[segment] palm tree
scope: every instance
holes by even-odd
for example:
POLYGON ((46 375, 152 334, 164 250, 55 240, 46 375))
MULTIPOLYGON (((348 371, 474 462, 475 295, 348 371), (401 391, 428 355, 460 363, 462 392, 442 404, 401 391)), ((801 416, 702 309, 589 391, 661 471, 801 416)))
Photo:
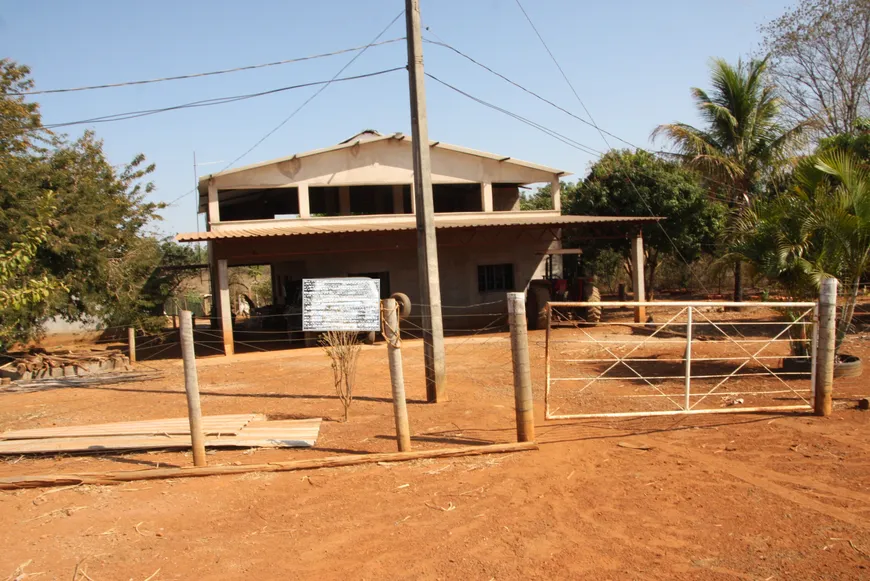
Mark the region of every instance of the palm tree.
POLYGON ((822 279, 833 275, 842 282, 846 301, 837 325, 836 346, 839 350, 853 319, 861 278, 870 271, 870 172, 855 155, 843 150, 831 150, 801 159, 792 176, 793 185, 789 190, 771 199, 756 199, 741 210, 733 225, 736 241, 731 248, 731 259, 746 262, 758 274, 779 285, 793 298, 805 300, 816 296, 822 279))
MULTIPOLYGON (((692 96, 706 127, 701 129, 679 122, 659 126, 651 133, 654 138, 661 136, 668 140, 675 149, 675 155, 704 174, 711 183, 711 190, 725 189, 724 194, 732 209, 737 212, 746 207, 755 195, 761 192, 779 168, 789 160, 799 144, 806 123, 787 129, 780 125, 781 102, 774 87, 766 81, 767 58, 746 63, 740 60, 735 67, 721 59, 714 59, 711 64, 712 93, 698 88, 692 88, 692 96)), ((742 301, 742 262, 736 261, 734 267, 734 300, 742 301)))
POLYGON ((837 349, 841 345, 850 326, 855 310, 861 278, 870 271, 870 173, 857 157, 842 149, 822 153, 817 156, 815 168, 818 172, 833 179, 816 181, 820 190, 815 193, 819 206, 813 222, 825 241, 824 268, 840 279, 846 292, 846 301, 841 319, 838 323, 836 341, 837 349))

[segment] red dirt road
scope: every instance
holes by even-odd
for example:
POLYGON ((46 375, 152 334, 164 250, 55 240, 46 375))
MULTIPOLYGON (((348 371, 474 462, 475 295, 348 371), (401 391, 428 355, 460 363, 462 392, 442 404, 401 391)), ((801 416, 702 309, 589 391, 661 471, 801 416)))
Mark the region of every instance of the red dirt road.
MULTIPOLYGON (((541 348, 532 350, 539 452, 293 472, 0 492, 0 581, 21 565, 35 579, 151 580, 186 579, 520 579, 709 580, 870 579, 870 413, 854 410, 855 399, 870 393, 866 377, 836 382, 834 416, 823 419, 801 414, 728 414, 681 417, 544 422, 541 402, 541 348)), ((450 403, 425 405, 420 344, 406 341, 406 375, 414 449, 512 441, 514 433, 509 343, 502 335, 449 340, 450 403)), ((208 414, 258 412, 279 418, 341 415, 324 354, 315 349, 199 360, 203 411, 208 414)), ((186 411, 180 361, 142 363, 138 380, 22 393, 0 392, 0 430, 182 416, 186 411)), ((309 450, 222 451, 208 455, 210 464, 248 463, 395 449, 385 348, 382 344, 364 350, 350 423, 325 421, 317 447, 309 450)), ((193 463, 188 453, 156 453, 2 459, 0 476, 57 472, 120 470, 193 463)), ((848 351, 870 358, 870 339, 851 337, 848 351)))

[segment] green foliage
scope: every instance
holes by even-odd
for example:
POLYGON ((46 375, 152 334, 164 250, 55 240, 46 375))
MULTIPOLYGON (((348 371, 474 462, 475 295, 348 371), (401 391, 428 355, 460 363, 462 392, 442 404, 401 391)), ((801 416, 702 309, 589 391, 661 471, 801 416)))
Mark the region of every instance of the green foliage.
POLYGON ((815 298, 820 281, 827 276, 836 276, 841 282, 848 298, 838 324, 837 345, 842 343, 853 316, 861 277, 870 272, 870 173, 853 153, 840 150, 824 151, 801 160, 794 174, 792 189, 771 200, 759 200, 743 210, 735 225, 740 232, 731 250, 741 259, 747 261, 759 274, 783 287, 795 298, 815 298))
POLYGON ((841 150, 850 152, 865 164, 870 164, 870 119, 862 118, 855 122, 854 129, 851 133, 847 133, 839 134, 824 138, 820 140, 818 150, 825 151, 841 150))
POLYGON ((28 338, 26 322, 34 314, 42 312, 49 298, 59 291, 66 290, 62 283, 46 275, 36 278, 29 275, 29 270, 38 249, 45 240, 50 228, 49 215, 54 209, 51 205, 51 196, 47 195, 38 208, 38 224, 13 243, 7 250, 0 252, 0 351, 6 351, 14 344, 28 338))
MULTIPOLYGON (((587 177, 574 188, 570 188, 566 208, 570 214, 649 217, 653 215, 665 218, 660 225, 651 224, 642 228, 647 256, 646 288, 652 292, 655 287, 657 269, 666 256, 675 255, 681 260, 692 262, 713 246, 723 227, 725 213, 722 205, 709 200, 697 174, 675 163, 661 159, 645 151, 622 150, 609 152, 593 165, 587 177)), ((592 241, 589 259, 595 259, 595 249, 609 248, 627 258, 630 250, 626 240, 612 240, 592 241)))
POLYGON ((153 274, 166 253, 165 245, 147 231, 161 206, 145 201, 154 186, 145 180, 153 170, 141 154, 120 168, 111 164, 104 154, 102 143, 89 131, 76 141, 67 141, 42 128, 39 107, 15 94, 33 88, 28 68, 3 59, 0 63, 0 248, 8 252, 19 249, 17 256, 29 255, 25 265, 18 264, 16 278, 51 282, 67 292, 40 293, 41 300, 22 309, 16 322, 6 318, 1 324, 7 333, 13 326, 16 340, 25 341, 39 335, 43 322, 57 315, 68 321, 95 319, 111 324, 142 325, 153 312, 154 302, 151 292, 157 292, 167 284, 153 274), (46 212, 44 201, 50 193, 52 208, 46 212))
MULTIPOLYGON (((737 209, 749 203, 751 199, 772 189, 772 185, 802 143, 810 122, 803 121, 790 128, 785 128, 781 122, 782 102, 774 86, 767 81, 767 59, 753 60, 747 63, 739 60, 735 67, 721 59, 713 59, 711 67, 712 92, 697 88, 691 89, 696 107, 705 124, 703 128, 697 128, 685 123, 672 123, 659 126, 653 132, 654 137, 663 136, 676 150, 675 156, 691 167, 700 171, 708 179, 711 192, 737 209)), ((742 300, 742 264, 738 261, 734 265, 734 300, 742 300)))
POLYGON ((803 143, 801 138, 806 128, 805 122, 786 130, 781 124, 781 112, 782 102, 775 89, 766 79, 767 60, 738 61, 735 67, 721 59, 713 59, 711 67, 712 92, 693 87, 692 93, 698 112, 705 123, 703 129, 679 122, 658 126, 653 133, 653 137, 663 137, 674 146, 679 158, 700 171, 712 181, 712 190, 720 190, 724 197, 738 203, 742 203, 763 190, 766 181, 773 177, 775 171, 787 163, 798 146, 803 143))

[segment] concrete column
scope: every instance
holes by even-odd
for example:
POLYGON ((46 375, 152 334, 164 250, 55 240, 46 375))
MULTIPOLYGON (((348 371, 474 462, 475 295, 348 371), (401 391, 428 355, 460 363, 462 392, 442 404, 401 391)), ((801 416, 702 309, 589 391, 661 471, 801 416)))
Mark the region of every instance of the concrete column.
POLYGON ((493 212, 493 192, 491 183, 481 183, 481 206, 483 212, 493 212))
POLYGON ((310 218, 309 188, 308 184, 298 184, 298 196, 299 214, 300 218, 310 218))
POLYGON ((208 186, 208 204, 207 223, 220 222, 220 216, 218 194, 217 188, 213 180, 210 180, 208 186))
POLYGON ((217 261, 219 295, 216 299, 221 325, 225 355, 230 356, 234 354, 234 342, 233 335, 230 296, 228 284, 228 269, 227 260, 223 259, 217 261))
MULTIPOLYGON (((644 261, 644 254, 642 233, 639 231, 631 243, 632 282, 634 291, 634 299, 637 303, 645 301, 644 261)), ((646 318, 645 311, 645 307, 639 306, 635 308, 635 323, 644 323, 646 318)))
POLYGON ((351 213, 350 186, 339 186, 339 215, 350 215, 351 213))
POLYGON ((401 185, 392 185, 393 207, 393 213, 397 214, 401 214, 405 213, 404 207, 403 186, 401 185))
POLYGON ((554 210, 561 212, 561 184, 559 176, 554 176, 551 182, 551 192, 553 207, 554 210))

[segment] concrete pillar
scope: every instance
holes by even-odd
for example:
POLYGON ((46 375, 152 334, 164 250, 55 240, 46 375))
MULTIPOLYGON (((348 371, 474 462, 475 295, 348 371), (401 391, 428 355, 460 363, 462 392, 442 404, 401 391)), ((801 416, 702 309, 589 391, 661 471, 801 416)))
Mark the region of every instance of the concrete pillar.
MULTIPOLYGON (((639 231, 632 241, 631 253, 632 275, 632 281, 634 292, 634 300, 637 302, 645 302, 644 261, 644 254, 642 233, 639 231)), ((644 323, 646 318, 645 311, 645 307, 639 306, 635 308, 635 323, 644 323)))
POLYGON ((220 222, 220 216, 218 194, 217 186, 214 184, 214 180, 210 180, 208 186, 208 204, 207 223, 215 223, 220 222))
POLYGON ((404 198, 403 193, 404 187, 401 185, 392 185, 393 207, 393 213, 397 214, 401 214, 405 213, 404 206, 404 198))
POLYGON ((491 183, 481 183, 481 206, 483 212, 493 212, 493 192, 491 183))
POLYGON ((300 218, 310 218, 309 188, 307 184, 299 184, 297 189, 298 191, 298 196, 299 214, 300 218))
POLYGON ((561 184, 559 176, 554 176, 551 182, 551 192, 553 207, 554 210, 561 212, 561 184))
POLYGON ((339 215, 350 215, 351 213, 350 186, 339 186, 339 215))
POLYGON ((225 355, 230 356, 234 354, 234 345, 230 297, 228 282, 228 269, 227 260, 220 258, 217 262, 219 295, 216 299, 221 325, 225 355))

